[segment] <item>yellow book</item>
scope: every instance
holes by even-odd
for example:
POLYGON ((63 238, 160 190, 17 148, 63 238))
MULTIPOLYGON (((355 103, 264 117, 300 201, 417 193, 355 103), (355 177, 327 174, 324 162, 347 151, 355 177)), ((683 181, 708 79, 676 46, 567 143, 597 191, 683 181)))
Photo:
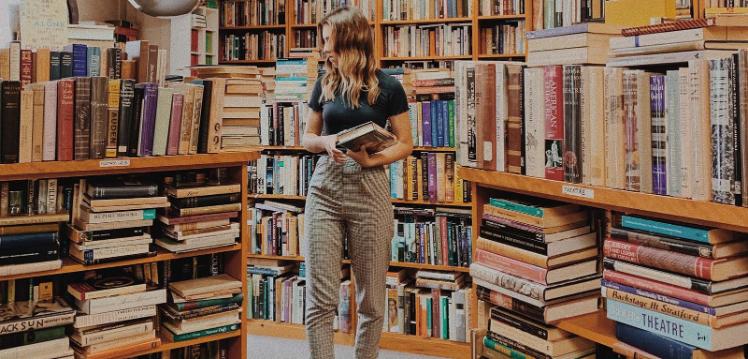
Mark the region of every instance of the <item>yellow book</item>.
POLYGON ((108 113, 107 132, 107 143, 105 151, 105 157, 112 158, 117 156, 117 142, 119 118, 120 93, 121 87, 121 83, 119 79, 110 79, 108 82, 108 108, 107 115, 108 113))
POLYGON ((422 165, 423 163, 422 159, 416 159, 416 168, 417 182, 416 180, 417 186, 417 198, 415 198, 419 200, 423 199, 423 175, 422 165))
POLYGON ((464 203, 463 188, 463 180, 459 174, 459 170, 460 166, 455 163, 454 170, 454 201, 458 203, 464 203))

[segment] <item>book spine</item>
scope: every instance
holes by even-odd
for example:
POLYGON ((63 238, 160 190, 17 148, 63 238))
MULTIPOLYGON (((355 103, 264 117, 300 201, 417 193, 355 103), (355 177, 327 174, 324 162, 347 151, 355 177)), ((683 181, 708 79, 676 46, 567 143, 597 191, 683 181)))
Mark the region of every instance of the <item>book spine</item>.
POLYGON ((544 105, 545 113, 545 151, 546 155, 545 178, 560 181, 564 181, 564 174, 562 153, 564 148, 564 127, 563 88, 563 70, 562 66, 548 66, 544 68, 544 95, 545 101, 544 105))
POLYGON ((77 77, 84 77, 88 76, 88 68, 87 70, 88 61, 87 46, 79 44, 72 44, 72 76, 77 77))
POLYGON ((638 121, 640 115, 637 113, 638 107, 638 71, 624 71, 623 76, 623 111, 625 130, 625 190, 640 191, 642 187, 641 182, 642 177, 638 155, 639 148, 638 137, 639 124, 638 121))
POLYGON ((92 198, 97 199, 111 199, 122 198, 145 197, 150 197, 158 195, 158 186, 145 184, 146 185, 138 185, 111 187, 104 187, 93 185, 89 185, 87 194, 92 198))
POLYGON ((610 228, 610 238, 621 241, 625 241, 649 247, 681 253, 692 256, 698 256, 706 258, 713 258, 714 254, 714 247, 710 245, 700 244, 693 242, 684 241, 643 233, 617 228, 610 228))
POLYGON ((64 51, 60 53, 60 61, 61 65, 60 70, 60 78, 68 78, 73 77, 73 56, 72 52, 68 51, 64 51))
POLYGON ((688 289, 692 289, 707 294, 711 294, 711 281, 663 271, 656 269, 609 258, 604 258, 603 263, 605 268, 643 277, 650 278, 659 282, 668 283, 688 289))
POLYGON ((135 84, 133 80, 126 80, 121 81, 119 113, 119 121, 117 137, 117 156, 126 156, 129 152, 129 142, 130 142, 132 122, 137 120, 135 117, 134 108, 135 110, 134 97, 135 93, 134 86, 135 84))
POLYGON ((108 101, 107 97, 108 79, 104 77, 91 77, 91 94, 90 135, 90 147, 89 158, 96 159, 104 158, 107 142, 107 133, 108 101))
POLYGON ((184 101, 184 95, 180 93, 175 93, 173 96, 172 103, 171 118, 168 136, 167 155, 178 155, 179 143, 183 109, 184 101))
POLYGON ((475 70, 474 66, 468 66, 466 70, 467 104, 466 122, 467 150, 467 162, 463 165, 473 165, 477 159, 477 139, 475 131, 476 129, 476 120, 475 116, 476 106, 476 93, 475 70))
POLYGON ((58 51, 50 51, 50 80, 53 81, 59 80, 61 77, 61 53, 58 51))
POLYGON ((53 161, 56 159, 57 135, 58 97, 58 84, 55 82, 48 82, 45 84, 44 105, 44 116, 43 135, 44 139, 43 146, 43 161, 53 161))
POLYGON ((653 233, 668 236, 701 242, 702 243, 709 243, 709 230, 705 229, 684 226, 676 224, 661 222, 645 218, 626 215, 621 215, 621 226, 625 228, 653 233))
POLYGON ((238 202, 240 201, 240 193, 232 193, 230 194, 223 194, 207 196, 198 197, 194 197, 180 198, 173 201, 173 205, 177 207, 182 209, 187 208, 219 205, 238 202))
POLYGON ((653 292, 645 289, 641 289, 615 282, 606 279, 602 279, 602 286, 607 289, 603 290, 614 290, 620 293, 626 293, 638 296, 673 306, 685 308, 692 311, 705 314, 712 316, 716 316, 716 310, 715 308, 692 302, 678 298, 653 292))
MULTIPOLYGON (((731 126, 731 131, 727 134, 729 143, 732 144, 731 152, 732 158, 732 175, 730 183, 730 191, 734 199, 732 204, 738 206, 742 206, 742 196, 741 191, 743 187, 741 183, 743 175, 741 171, 743 166, 742 161, 746 160, 741 157, 741 120, 740 105, 742 100, 739 96, 740 86, 741 79, 738 66, 740 61, 738 53, 733 53, 730 63, 730 116, 729 123, 731 126)), ((727 163, 728 168, 731 163, 727 163)))
POLYGON ((692 322, 644 309, 614 300, 607 299, 607 317, 612 320, 639 328, 651 333, 659 334, 666 337, 710 351, 720 350, 724 348, 714 346, 712 342, 712 328, 692 322))
POLYGON ((45 358, 49 358, 48 353, 62 353, 69 352, 69 341, 67 337, 55 339, 25 346, 18 346, 6 349, 0 350, 0 358, 21 358, 26 357, 45 358))
POLYGON ((42 247, 46 247, 58 244, 59 237, 57 232, 53 232, 51 233, 34 233, 26 234, 6 235, 0 236, 0 250, 4 251, 9 250, 30 249, 37 246, 42 247))
POLYGON ((582 176, 581 169, 581 164, 583 160, 581 156, 581 106, 580 99, 581 89, 581 66, 563 66, 563 145, 562 149, 563 157, 564 181, 572 183, 581 183, 582 176))
POLYGON ((161 304, 166 302, 166 289, 159 289, 141 293, 96 299, 83 301, 79 307, 83 313, 90 314, 98 314, 131 308, 161 304))
POLYGON ((534 236, 537 238, 536 240, 542 241, 545 236, 542 228, 524 223, 516 221, 506 218, 486 213, 484 213, 482 221, 494 227, 503 226, 507 229, 514 229, 522 231, 526 233, 529 237, 534 236))
POLYGON ((518 212, 524 213, 536 217, 544 217, 544 212, 543 208, 536 207, 531 205, 527 205, 503 199, 497 198, 490 198, 489 203, 493 206, 513 211, 518 212))
POLYGON ((671 70, 666 73, 665 81, 666 101, 666 129, 665 131, 667 140, 666 149, 667 156, 666 167, 666 183, 667 195, 681 197, 681 183, 682 177, 680 171, 680 160, 681 153, 679 131, 679 123, 680 102, 679 91, 680 87, 679 82, 679 74, 678 70, 671 70))
POLYGON ((74 160, 84 160, 89 159, 89 153, 91 122, 91 78, 81 77, 75 79, 75 110, 74 133, 74 160))
POLYGON ((144 89, 142 124, 140 130, 140 137, 139 148, 137 152, 139 156, 149 156, 153 155, 154 136, 158 95, 158 86, 154 83, 148 83, 144 85, 144 89))
POLYGON ((607 257, 656 268, 709 280, 712 279, 715 261, 707 258, 692 256, 680 253, 648 247, 637 244, 619 241, 610 239, 606 239, 604 242, 603 254, 607 257))
POLYGON ((515 349, 508 345, 494 340, 488 336, 483 336, 483 344, 488 350, 492 350, 502 354, 507 357, 514 359, 528 359, 533 358, 520 351, 515 349))
POLYGON ((481 263, 493 269, 506 273, 531 280, 531 281, 543 284, 547 284, 546 274, 548 270, 538 267, 513 259, 489 252, 484 250, 478 249, 476 252, 476 262, 481 263))
POLYGON ((118 143, 118 134, 120 119, 120 98, 122 81, 111 77, 108 81, 107 92, 107 108, 106 131, 106 141, 104 155, 107 158, 112 158, 117 157, 118 143))
POLYGON ((3 335, 47 328, 62 326, 72 324, 75 317, 75 312, 70 312, 57 315, 42 317, 25 318, 20 320, 11 320, 0 324, 0 331, 3 335))
POLYGON ((708 306, 710 299, 708 295, 681 287, 652 280, 627 273, 606 269, 603 274, 603 278, 608 281, 658 294, 691 302, 701 305, 708 306))
POLYGON ((498 230, 492 230, 483 226, 480 228, 480 236, 491 241, 502 243, 540 254, 546 256, 548 252, 547 249, 547 244, 542 242, 513 235, 509 233, 498 230))
POLYGON ((101 212, 97 213, 89 212, 82 212, 87 213, 84 217, 84 220, 89 223, 101 223, 119 221, 141 220, 155 219, 156 211, 155 209, 146 209, 142 210, 123 211, 111 212, 101 212))
POLYGON ((225 326, 188 333, 177 335, 171 335, 173 341, 177 342, 190 340, 214 335, 234 331, 239 329, 239 324, 232 324, 225 326))
POLYGON ((33 80, 33 69, 34 65, 33 61, 32 50, 28 49, 22 49, 20 53, 20 76, 21 88, 23 88, 27 85, 31 84, 33 80))
POLYGON ((3 121, 0 125, 0 162, 5 163, 19 163, 19 142, 21 111, 21 89, 20 82, 14 81, 5 81, 0 84, 0 97, 2 100, 2 105, 0 108, 0 117, 3 121))
POLYGON ((448 112, 448 124, 447 128, 448 130, 447 134, 449 139, 447 145, 453 148, 456 146, 455 131, 456 133, 455 122, 455 106, 456 108, 455 100, 447 100, 448 112))
POLYGON ((667 194, 667 131, 667 114, 665 88, 666 79, 664 75, 654 75, 650 77, 651 110, 650 108, 651 118, 652 158, 652 167, 653 193, 663 195, 667 194))
MULTIPOLYGON (((709 326, 715 318, 705 313, 692 310, 657 301, 652 299, 605 287, 603 289, 603 296, 607 298, 643 308, 649 310, 685 320, 709 326)), ((714 328, 719 328, 715 324, 714 328)))
POLYGON ((480 263, 475 263, 470 266, 471 276, 497 286, 533 299, 538 304, 542 305, 544 302, 544 295, 546 288, 544 285, 523 279, 524 278, 498 271, 480 263))
POLYGON ((491 310, 490 317, 492 321, 496 321, 520 330, 524 332, 532 335, 536 337, 544 340, 548 340, 548 331, 547 329, 528 321, 519 320, 509 315, 507 315, 497 308, 492 308, 491 310))
POLYGON ((528 355, 532 358, 541 359, 552 359, 552 357, 541 352, 529 346, 524 344, 525 341, 521 342, 519 340, 512 337, 504 333, 498 334, 501 331, 495 330, 488 331, 486 336, 491 340, 501 345, 518 350, 528 355))
POLYGON ((73 327, 76 328, 84 328, 94 326, 127 321, 150 317, 156 316, 157 312, 156 305, 147 305, 138 307, 111 311, 98 314, 84 315, 78 315, 75 319, 73 327))

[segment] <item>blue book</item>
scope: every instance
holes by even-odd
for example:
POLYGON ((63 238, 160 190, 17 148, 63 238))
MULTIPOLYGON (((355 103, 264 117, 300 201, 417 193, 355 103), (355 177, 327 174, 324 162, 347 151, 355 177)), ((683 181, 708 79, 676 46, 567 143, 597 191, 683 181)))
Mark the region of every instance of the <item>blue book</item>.
POLYGON ((87 71, 89 77, 102 76, 100 73, 101 63, 101 53, 100 48, 96 47, 87 47, 87 71))
POLYGON ((716 329, 703 325, 645 309, 607 298, 607 317, 612 320, 636 327, 651 333, 655 333, 674 340, 710 351, 717 351, 742 345, 748 343, 748 338, 745 334, 748 329, 748 322, 720 329, 716 329))
POLYGON ((663 359, 691 359, 693 356, 693 352, 697 348, 667 337, 649 332, 632 326, 620 323, 616 323, 616 336, 618 340, 642 350, 663 359))
POLYGON ((391 198, 398 198, 397 188, 398 174, 402 171, 400 170, 402 163, 401 161, 395 161, 390 164, 390 168, 389 173, 390 178, 391 198))
POLYGON ((734 234, 729 231, 689 225, 689 226, 645 218, 636 216, 621 215, 621 226, 625 228, 653 233, 678 238, 713 244, 728 241, 734 239, 734 234))
POLYGON ((422 128, 423 142, 423 146, 432 146, 432 128, 431 107, 430 102, 426 101, 422 103, 422 128))
POLYGON ((88 55, 87 46, 82 44, 69 44, 64 47, 64 51, 72 53, 72 77, 84 77, 88 76, 88 71, 87 67, 88 63, 88 55))

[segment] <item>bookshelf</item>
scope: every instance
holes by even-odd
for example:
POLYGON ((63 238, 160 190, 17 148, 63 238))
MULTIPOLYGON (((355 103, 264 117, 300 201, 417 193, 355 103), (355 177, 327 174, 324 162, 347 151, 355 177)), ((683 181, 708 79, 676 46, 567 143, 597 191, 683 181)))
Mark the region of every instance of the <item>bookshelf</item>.
POLYGON ((176 17, 170 21, 171 33, 176 35, 181 34, 190 34, 190 36, 170 36, 170 73, 186 76, 191 75, 189 67, 196 65, 216 65, 218 62, 218 43, 219 39, 218 34, 218 9, 210 8, 202 6, 190 14, 176 17), (205 25, 195 23, 195 16, 205 17, 205 25))
MULTIPOLYGON (((247 181, 246 168, 247 162, 258 157, 256 152, 223 154, 202 154, 198 155, 108 159, 100 160, 43 162, 0 165, 0 181, 9 181, 23 179, 56 178, 71 178, 123 174, 139 174, 180 170, 223 167, 230 168, 229 175, 234 181, 247 181)), ((225 272, 235 278, 241 278, 243 291, 247 288, 246 273, 248 230, 243 226, 240 235, 240 242, 229 246, 205 249, 184 253, 174 253, 159 249, 153 256, 107 262, 91 265, 83 265, 68 258, 63 258, 63 264, 61 268, 49 271, 4 276, 0 276, 0 281, 4 281, 28 278, 56 276, 93 270, 167 261, 175 259, 211 254, 223 253, 225 257, 225 272)), ((152 349, 128 355, 143 355, 155 353, 164 353, 192 345, 215 341, 222 341, 228 344, 228 353, 230 358, 247 358, 247 325, 242 325, 240 330, 228 333, 213 335, 180 342, 170 342, 162 338, 162 343, 152 349)), ((246 186, 241 190, 244 195, 240 220, 246 222, 247 218, 246 203, 246 186)), ((17 218, 5 218, 0 220, 7 224, 17 218)), ((53 218, 47 219, 67 221, 67 214, 64 218, 53 218)), ((36 223, 41 223, 45 219, 35 218, 36 223)), ((246 300, 242 306, 246 312, 246 300)))

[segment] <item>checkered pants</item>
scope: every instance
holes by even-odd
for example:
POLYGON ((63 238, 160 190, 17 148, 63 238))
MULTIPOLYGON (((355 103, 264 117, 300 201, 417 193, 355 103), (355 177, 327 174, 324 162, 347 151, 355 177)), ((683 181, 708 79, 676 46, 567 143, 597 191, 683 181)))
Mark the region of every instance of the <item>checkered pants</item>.
POLYGON ((355 348, 356 358, 376 358, 383 324, 386 273, 388 265, 391 239, 393 235, 393 208, 389 200, 390 195, 389 182, 383 167, 363 168, 349 157, 342 165, 327 157, 322 155, 314 172, 310 185, 305 208, 305 246, 307 286, 306 291, 306 328, 312 358, 319 359, 334 358, 333 321, 339 298, 341 259, 344 239, 348 237, 348 246, 355 282, 358 319, 355 348))

